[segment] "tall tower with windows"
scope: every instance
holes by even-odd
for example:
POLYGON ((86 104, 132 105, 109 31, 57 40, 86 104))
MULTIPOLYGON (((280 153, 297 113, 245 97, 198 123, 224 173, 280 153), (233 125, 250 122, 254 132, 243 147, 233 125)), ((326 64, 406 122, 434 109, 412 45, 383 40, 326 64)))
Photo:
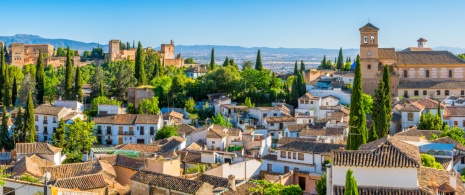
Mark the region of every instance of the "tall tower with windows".
POLYGON ((366 25, 360 28, 360 54, 361 62, 362 78, 363 92, 369 94, 374 95, 374 91, 377 87, 381 75, 378 67, 379 62, 378 49, 378 33, 379 29, 370 23, 367 23, 366 25))

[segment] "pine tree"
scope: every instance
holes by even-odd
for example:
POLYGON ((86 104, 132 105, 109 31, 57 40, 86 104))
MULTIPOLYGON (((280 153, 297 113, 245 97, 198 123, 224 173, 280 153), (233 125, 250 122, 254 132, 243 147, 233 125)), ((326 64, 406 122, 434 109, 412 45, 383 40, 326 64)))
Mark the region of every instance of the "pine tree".
POLYGON ((74 88, 74 96, 77 97, 77 101, 81 101, 82 102, 83 95, 82 92, 82 80, 80 71, 80 67, 76 67, 75 79, 74 88))
POLYGON ((3 149, 8 149, 8 150, 12 148, 12 141, 10 136, 8 132, 9 129, 8 124, 8 118, 7 113, 6 106, 3 106, 2 117, 2 122, 0 130, 0 145, 2 148, 3 149))
POLYGON ((73 78, 72 71, 73 67, 71 59, 71 54, 69 46, 67 48, 66 64, 65 67, 66 68, 65 77, 65 84, 64 95, 66 100, 71 100, 74 98, 72 97, 73 91, 73 81, 72 76, 73 78))
POLYGON ((230 62, 228 57, 226 56, 225 60, 223 64, 223 66, 228 66, 230 62))
POLYGON ((337 68, 338 70, 342 70, 344 68, 344 64, 343 59, 344 61, 343 57, 342 48, 341 46, 337 60, 337 68))
POLYGON ((303 61, 302 59, 301 62, 300 72, 303 74, 305 73, 305 68, 306 70, 305 65, 303 61))
POLYGON ((16 82, 16 77, 13 78, 12 94, 11 99, 12 101, 12 105, 15 106, 16 104, 17 95, 18 91, 17 80, 16 82))
POLYGON ((32 95, 31 92, 29 92, 27 97, 26 108, 24 117, 24 121, 23 128, 22 132, 26 134, 25 137, 25 142, 31 143, 35 142, 35 135, 36 129, 35 131, 34 114, 34 107, 32 99, 32 95))
POLYGON ((38 105, 43 104, 44 96, 45 85, 44 78, 45 74, 44 71, 44 67, 42 50, 40 48, 39 52, 39 56, 36 67, 36 73, 35 77, 36 85, 36 98, 38 105))
POLYGON ((358 195, 358 188, 357 183, 354 177, 353 176, 353 172, 350 168, 347 172, 346 177, 345 190, 344 195, 358 195))
POLYGON ((215 64, 215 63, 214 48, 212 48, 211 53, 210 68, 210 70, 214 70, 215 64))
POLYGON ((392 116, 392 104, 390 88, 390 71, 388 65, 384 66, 383 77, 382 79, 384 84, 384 89, 385 95, 384 95, 386 114, 386 120, 388 125, 391 120, 392 116))
POLYGON ((320 65, 320 69, 327 69, 327 66, 326 57, 324 54, 324 57, 320 65))
POLYGON ((257 55, 255 67, 256 70, 263 70, 263 64, 261 58, 261 53, 260 48, 257 53, 257 55))
POLYGON ((379 106, 374 106, 372 107, 371 116, 373 120, 376 125, 376 129, 378 137, 383 137, 388 134, 389 126, 390 121, 386 120, 387 116, 386 115, 388 114, 386 110, 385 99, 385 94, 384 83, 382 79, 381 78, 378 87, 375 91, 375 94, 373 100, 373 105, 377 105, 379 106))
POLYGON ((103 80, 100 80, 99 95, 101 97, 105 96, 104 91, 104 89, 103 80))
POLYGON ((5 79, 4 78, 4 73, 6 68, 5 57, 5 47, 2 47, 1 49, 0 64, 1 68, 0 66, 0 99, 4 100, 3 99, 3 91, 5 79))
POLYGON ((368 134, 368 142, 374 141, 378 139, 377 129, 376 126, 376 121, 373 121, 372 126, 371 126, 369 131, 368 134))
POLYGON ((138 83, 138 85, 145 85, 146 83, 146 77, 143 60, 144 60, 143 51, 142 45, 140 41, 138 43, 138 47, 136 52, 135 63, 135 78, 137 79, 138 83))
POLYGON ((294 76, 297 76, 299 73, 298 64, 297 63, 297 59, 295 62, 294 72, 294 76))
POLYGON ((357 56, 357 60, 354 79, 353 90, 351 98, 350 114, 349 123, 350 128, 349 133, 347 144, 347 149, 352 150, 358 150, 359 146, 366 143, 367 139, 366 119, 366 115, 363 107, 364 107, 362 99, 362 80, 361 82, 362 77, 360 61, 360 56, 357 56))
POLYGON ((56 130, 53 134, 52 140, 53 146, 57 147, 62 148, 66 145, 66 140, 65 127, 64 120, 62 119, 60 119, 58 127, 56 130))
POLYGON ((24 137, 22 133, 23 123, 23 117, 22 112, 23 108, 21 107, 17 107, 18 111, 14 121, 13 137, 13 141, 16 143, 18 143, 24 141, 24 137))
POLYGON ((10 106, 11 104, 11 87, 10 89, 11 84, 9 82, 9 76, 8 65, 5 65, 6 69, 5 67, 4 78, 3 95, 3 105, 6 106, 10 106))

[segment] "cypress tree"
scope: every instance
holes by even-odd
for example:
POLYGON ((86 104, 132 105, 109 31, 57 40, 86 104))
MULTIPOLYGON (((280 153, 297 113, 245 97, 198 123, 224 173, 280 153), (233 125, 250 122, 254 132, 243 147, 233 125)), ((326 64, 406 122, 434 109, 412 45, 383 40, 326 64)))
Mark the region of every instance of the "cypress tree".
POLYGON ((385 102, 385 96, 384 83, 382 79, 380 79, 380 81, 378 85, 378 87, 375 91, 375 94, 373 100, 373 105, 377 105, 379 106, 374 106, 372 107, 371 116, 373 120, 376 125, 376 129, 378 137, 383 137, 388 134, 389 126, 389 121, 386 120, 387 114, 385 102))
POLYGON ((0 66, 0 99, 4 100, 3 99, 3 95, 4 81, 4 73, 6 68, 5 57, 5 49, 3 46, 1 49, 0 64, 1 68, 0 66))
POLYGON ((74 94, 76 98, 77 96, 77 101, 81 101, 82 103, 82 96, 83 98, 82 89, 82 80, 80 71, 80 67, 76 67, 75 79, 74 90, 74 94))
POLYGON ((11 104, 11 90, 9 80, 9 74, 8 67, 9 66, 5 65, 4 80, 3 97, 3 105, 6 106, 10 106, 11 104))
POLYGON ((135 41, 133 40, 132 48, 134 49, 135 47, 135 41))
POLYGON ((135 63, 135 78, 137 79, 138 83, 138 85, 142 85, 146 84, 146 76, 143 61, 144 59, 143 54, 143 50, 141 42, 139 40, 138 45, 138 47, 136 52, 135 63))
POLYGON ((11 101, 12 101, 12 105, 15 106, 17 97, 18 88, 16 78, 15 76, 13 80, 12 92, 11 101))
POLYGON ((321 63, 320 68, 323 69, 327 69, 326 58, 325 54, 324 57, 321 63))
POLYGON ((392 116, 392 104, 390 88, 390 71, 388 66, 386 65, 384 66, 383 77, 384 89, 385 95, 384 95, 386 114, 386 118, 385 118, 387 122, 385 123, 389 124, 391 120, 392 116))
POLYGON ((351 62, 352 62, 352 61, 350 56, 348 61, 351 62))
POLYGON ((344 68, 344 63, 343 59, 344 61, 343 57, 342 48, 341 46, 337 60, 337 69, 340 70, 344 68))
POLYGON ((305 65, 302 59, 301 61, 301 65, 300 70, 302 74, 304 74, 306 67, 305 69, 305 65))
POLYGON ((231 65, 237 67, 237 65, 235 63, 233 58, 232 57, 229 61, 229 65, 231 65))
POLYGON ((65 99, 70 100, 74 99, 73 98, 72 96, 73 92, 73 86, 72 75, 72 71, 73 67, 71 59, 71 54, 69 46, 67 48, 66 64, 65 67, 66 68, 65 77, 65 88, 64 93, 65 99))
POLYGON ((18 143, 24 140, 24 138, 22 134, 21 134, 23 126, 23 117, 22 112, 23 108, 22 107, 18 107, 18 111, 16 117, 14 121, 13 137, 14 139, 12 140, 16 143, 18 143))
POLYGON ((38 105, 43 104, 44 96, 45 85, 44 78, 45 74, 44 71, 43 56, 41 48, 39 51, 39 56, 36 67, 36 75, 35 80, 36 78, 36 89, 37 95, 36 97, 38 105))
POLYGON ((131 47, 130 46, 129 40, 126 44, 126 48, 128 51, 131 47))
POLYGON ((99 91, 100 89, 99 94, 99 96, 103 96, 101 97, 105 96, 104 91, 104 87, 103 82, 104 81, 100 80, 100 86, 99 91))
POLYGON ((367 139, 366 119, 366 115, 363 108, 364 107, 362 99, 362 80, 361 82, 362 77, 360 61, 360 57, 358 54, 357 59, 353 88, 353 90, 351 98, 349 126, 350 126, 349 134, 347 144, 347 149, 352 150, 358 150, 359 146, 366 143, 367 139))
POLYGON ((377 129, 376 126, 376 121, 373 121, 372 126, 371 126, 369 131, 368 134, 368 142, 374 141, 378 139, 377 129))
POLYGON ((299 73, 298 64, 297 63, 297 59, 295 62, 294 72, 294 76, 297 76, 299 73))
POLYGON ((260 49, 258 49, 256 61, 255 68, 257 70, 263 70, 263 64, 261 58, 261 53, 260 49))
POLYGON ((60 119, 58 127, 54 133, 52 138, 53 146, 57 147, 62 148, 64 147, 66 143, 65 126, 63 118, 61 119, 60 119))
POLYGON ((211 70, 215 69, 214 68, 215 63, 214 48, 212 48, 211 53, 210 69, 211 70))
POLYGON ((223 66, 228 66, 230 62, 228 57, 226 56, 225 60, 223 64, 223 66))
POLYGON ((347 172, 346 177, 345 190, 344 195, 358 195, 358 188, 357 183, 354 177, 353 176, 353 172, 350 168, 347 172))
POLYGON ((22 132, 26 134, 25 137, 25 142, 30 143, 36 142, 35 141, 35 135, 36 129, 35 131, 34 114, 34 107, 32 99, 32 95, 31 92, 29 92, 27 97, 26 108, 24 117, 24 121, 23 128, 22 132))
POLYGON ((2 148, 3 149, 11 149, 11 137, 9 136, 8 129, 8 119, 6 107, 7 106, 3 106, 2 117, 2 122, 0 130, 0 145, 2 148))

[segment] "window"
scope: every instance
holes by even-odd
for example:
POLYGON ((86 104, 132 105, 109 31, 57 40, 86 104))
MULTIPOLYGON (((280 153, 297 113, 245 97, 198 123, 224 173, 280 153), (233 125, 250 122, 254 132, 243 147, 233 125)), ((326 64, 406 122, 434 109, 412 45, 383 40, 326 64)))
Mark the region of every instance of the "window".
POLYGON ((371 36, 371 41, 373 44, 375 39, 374 36, 371 36))
POLYGON ((437 89, 437 95, 440 95, 441 94, 439 89, 438 91, 437 89))
POLYGON ((53 121, 51 122, 56 123, 57 121, 57 117, 53 117, 53 121))
MULTIPOLYGON (((55 127, 53 127, 53 133, 55 133, 57 128, 55 127)), ((465 121, 464 120, 464 122, 465 122, 465 121)))
POLYGON ((429 78, 429 70, 426 70, 425 76, 427 77, 425 78, 429 78))
POLYGON ((287 158, 290 159, 292 158, 292 152, 288 152, 287 158))
POLYGON ((404 91, 404 98, 408 98, 408 91, 404 91))
POLYGON ((448 96, 449 94, 449 90, 445 90, 445 95, 448 96))
MULTIPOLYGON (((313 104, 313 101, 310 101, 310 104, 313 104)), ((462 89, 462 91, 463 91, 463 90, 462 89)))
POLYGON ((271 136, 274 137, 274 133, 270 133, 271 136))
POLYGON ((140 126, 140 132, 139 130, 140 134, 140 135, 144 135, 145 131, 143 126, 140 126))
POLYGON ((448 70, 450 71, 448 72, 449 74, 448 73, 449 78, 452 78, 452 70, 448 70))
POLYGON ((263 115, 263 118, 267 117, 267 114, 265 112, 263 115))
POLYGON ((304 154, 302 153, 298 153, 298 160, 304 160, 304 154))
POLYGON ((288 173, 289 171, 289 167, 288 166, 284 166, 284 173, 288 173))
POLYGON ((463 127, 465 127, 465 121, 464 119, 462 126, 463 127))
POLYGON ((38 115, 35 115, 35 121, 38 121, 39 118, 38 115))
POLYGON ((367 36, 364 36, 364 42, 366 45, 367 41, 367 36))
POLYGON ((281 151, 281 158, 286 158, 286 152, 285 151, 281 151))
POLYGON ((465 90, 461 90, 461 96, 464 96, 465 94, 465 90))
POLYGON ((210 142, 213 144, 215 144, 215 141, 210 142))
POLYGON ((371 65, 369 63, 367 67, 369 69, 371 69, 371 65))
POLYGON ((414 90, 414 96, 418 96, 419 95, 419 91, 418 90, 414 90))
POLYGON ((150 127, 150 135, 154 135, 154 127, 152 127, 154 126, 150 127))
POLYGON ((427 90, 423 90, 423 95, 427 95, 427 90))
MULTIPOLYGON (((296 154, 298 154, 294 152, 293 155, 293 159, 296 159, 297 158, 296 154)), ((464 122, 465 124, 465 121, 464 122)))
POLYGON ((294 172, 299 172, 301 170, 298 168, 294 168, 294 172))
POLYGON ((408 113, 408 121, 413 121, 413 113, 408 113))
POLYGON ((272 164, 268 164, 267 166, 267 170, 270 171, 272 171, 272 164))
POLYGON ((304 104, 304 100, 300 100, 300 104, 304 104))
POLYGON ((453 124, 454 122, 454 126, 458 126, 458 121, 454 121, 453 124))
POLYGON ((277 116, 277 113, 274 113, 273 116, 277 116))
POLYGON ((404 70, 403 73, 403 77, 408 77, 407 72, 407 70, 404 70))
POLYGON ((274 126, 274 123, 270 123, 270 126, 274 126))

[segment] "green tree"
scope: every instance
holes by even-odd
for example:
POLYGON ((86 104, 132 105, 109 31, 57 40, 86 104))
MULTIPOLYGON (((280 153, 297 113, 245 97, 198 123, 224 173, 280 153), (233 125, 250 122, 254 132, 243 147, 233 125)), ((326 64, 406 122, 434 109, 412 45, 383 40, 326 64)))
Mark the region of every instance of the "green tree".
POLYGON ((144 57, 142 45, 140 41, 138 43, 138 47, 136 52, 135 63, 135 77, 137 80, 137 84, 140 85, 144 85, 147 83, 146 79, 146 75, 144 67, 144 57))
POLYGON ((358 195, 358 188, 357 183, 353 175, 353 172, 350 168, 347 172, 346 177, 345 190, 344 195, 358 195))
POLYGON ((18 93, 18 88, 17 84, 16 77, 13 78, 12 94, 11 98, 12 102, 13 107, 14 106, 16 105, 16 101, 18 93))
POLYGON ((189 57, 190 58, 185 59, 184 62, 186 64, 196 64, 196 63, 193 58, 189 57))
POLYGON ((362 88, 362 83, 361 81, 362 77, 360 61, 360 56, 357 56, 357 59, 355 73, 353 90, 351 100, 349 122, 350 129, 349 132, 347 148, 350 150, 357 150, 361 145, 366 143, 367 139, 366 118, 366 114, 364 109, 365 105, 362 99, 363 95, 362 88))
POLYGON ((440 137, 444 137, 447 136, 451 138, 457 142, 463 145, 465 145, 465 140, 464 135, 465 137, 465 132, 463 129, 456 126, 452 127, 446 126, 442 132, 441 131, 440 137))
POLYGON ((322 177, 316 182, 316 188, 318 195, 326 195, 326 190, 327 190, 326 186, 326 182, 327 178, 326 172, 324 172, 322 177))
POLYGON ((306 67, 305 69, 305 65, 302 59, 301 62, 300 71, 303 75, 305 73, 306 67))
POLYGON ((338 70, 342 70, 344 67, 344 63, 343 59, 344 61, 343 57, 342 46, 339 51, 339 55, 338 56, 337 61, 336 65, 337 63, 337 68, 338 70))
POLYGON ((193 98, 189 98, 185 103, 185 107, 187 112, 190 113, 194 113, 195 109, 195 102, 193 98))
POLYGON ((244 103, 244 105, 250 108, 255 107, 255 104, 253 104, 250 98, 251 97, 246 97, 244 103))
POLYGON ((465 53, 463 54, 457 54, 457 57, 462 58, 460 59, 465 60, 465 53))
POLYGON ((14 143, 24 142, 24 135, 22 134, 23 122, 23 113, 22 115, 23 108, 21 107, 16 108, 18 109, 16 117, 14 121, 13 138, 14 143))
POLYGON ((389 127, 390 123, 390 121, 386 121, 387 117, 385 116, 389 114, 390 113, 387 113, 385 102, 385 96, 384 83, 382 79, 381 78, 379 84, 378 82, 378 87, 375 91, 375 93, 373 101, 373 105, 379 105, 377 106, 372 106, 371 115, 372 119, 376 125, 376 132, 378 136, 382 138, 383 137, 388 134, 389 127))
POLYGON ((66 52, 65 51, 62 47, 58 47, 56 51, 56 56, 59 57, 65 57, 66 56, 66 52))
POLYGON ((245 61, 243 63, 242 69, 243 71, 248 69, 252 69, 253 62, 249 60, 245 61))
POLYGON ((112 97, 116 97, 119 101, 123 101, 127 99, 127 90, 129 87, 133 87, 137 83, 137 79, 134 77, 134 73, 130 66, 127 64, 121 64, 121 65, 116 72, 115 79, 111 84, 110 91, 110 96, 112 97))
POLYGON ((255 67, 256 70, 263 70, 264 66, 263 68, 263 64, 261 58, 261 53, 260 48, 257 53, 257 55, 255 67))
POLYGON ((428 111, 429 112, 423 113, 422 113, 420 117, 420 121, 418 124, 418 129, 421 130, 443 130, 443 123, 440 117, 437 116, 439 115, 435 115, 428 111))
POLYGON ((18 105, 23 105, 27 103, 27 97, 29 94, 30 93, 33 97, 35 93, 35 79, 33 79, 33 75, 29 74, 27 74, 23 79, 21 82, 19 94, 19 98, 18 105))
POLYGON ((6 68, 5 57, 5 51, 4 47, 1 48, 0 65, 1 66, 0 73, 0 99, 4 100, 3 99, 3 92, 5 79, 4 76, 6 68))
POLYGON ((219 113, 214 116, 213 115, 212 121, 213 119, 213 124, 214 124, 225 127, 231 127, 231 123, 230 122, 228 118, 228 120, 226 119, 225 118, 221 113, 219 113))
POLYGON ((298 63, 297 65, 297 60, 295 61, 294 72, 294 76, 297 76, 299 74, 298 63))
POLYGON ((82 102, 83 95, 82 90, 82 79, 81 74, 80 67, 76 67, 75 79, 74 86, 74 94, 77 100, 82 102))
POLYGON ((11 86, 9 76, 8 65, 4 65, 6 66, 5 70, 3 74, 4 83, 3 88, 3 105, 6 106, 10 106, 11 104, 11 86))
POLYGON ((155 97, 155 96, 150 99, 144 99, 139 103, 139 107, 138 107, 140 115, 141 114, 158 114, 160 111, 158 104, 158 97, 155 97))
POLYGON ((88 110, 86 112, 87 115, 94 117, 97 115, 98 111, 98 105, 101 104, 105 104, 121 106, 121 102, 116 100, 111 100, 104 96, 99 96, 99 97, 92 99, 91 106, 92 107, 88 110))
POLYGON ((39 53, 39 57, 37 61, 36 70, 35 80, 36 82, 36 99, 38 104, 43 104, 44 100, 45 84, 44 78, 45 80, 44 66, 42 50, 40 48, 39 53))
POLYGON ((29 91, 28 97, 27 95, 26 111, 25 109, 24 122, 22 132, 25 133, 25 142, 30 143, 36 142, 35 141, 35 134, 36 128, 35 130, 34 113, 34 107, 32 99, 32 95, 29 91))
POLYGON ((390 88, 391 88, 390 81, 390 70, 388 66, 384 66, 383 75, 383 79, 385 95, 384 96, 386 112, 386 121, 390 122, 392 117, 392 104, 390 88))
POLYGON ((53 132, 52 142, 54 147, 64 148, 66 145, 66 137, 65 124, 63 118, 59 121, 58 127, 55 132, 53 132))
POLYGON ((422 166, 429 167, 437 169, 442 170, 444 169, 442 165, 438 162, 435 160, 434 156, 427 154, 421 154, 421 162, 422 166))
POLYGON ((103 97, 101 96, 105 96, 104 89, 103 80, 100 80, 99 95, 99 96, 103 97))
POLYGON ((161 129, 156 132, 155 140, 158 140, 168 138, 173 136, 177 136, 178 135, 177 132, 178 126, 166 125, 161 128, 161 129))
POLYGON ((214 70, 215 64, 214 47, 213 49, 212 47, 211 54, 211 58, 210 63, 209 66, 210 64, 209 70, 214 70))
POLYGON ((230 63, 229 58, 226 56, 225 60, 223 64, 223 66, 227 66, 231 64, 228 63, 230 63))
POLYGON ((65 153, 71 153, 69 154, 77 153, 81 153, 87 151, 89 151, 93 144, 97 141, 95 136, 94 135, 93 131, 94 127, 94 122, 89 122, 83 121, 79 118, 74 121, 74 123, 65 125, 66 132, 67 136, 66 135, 67 138, 65 146, 65 153))
POLYGON ((0 147, 1 145, 2 149, 6 149, 8 150, 12 148, 13 148, 12 143, 12 141, 8 131, 9 129, 8 125, 9 117, 7 114, 6 106, 3 106, 2 117, 2 122, 0 130, 0 147))
POLYGON ((72 77, 73 77, 72 73, 73 67, 71 58, 72 56, 69 46, 67 48, 66 62, 65 69, 66 67, 65 78, 65 82, 64 93, 65 99, 69 100, 73 100, 75 98, 71 97, 73 96, 73 81, 72 77))
POLYGON ((254 193, 252 194, 272 195, 278 194, 281 195, 290 195, 301 194, 304 192, 303 191, 300 187, 300 186, 294 184, 285 186, 283 184, 279 183, 272 183, 265 180, 254 180, 253 183, 254 183, 256 187, 250 188, 249 187, 248 191, 254 193))
POLYGON ((323 69, 327 69, 327 62, 325 54, 324 57, 322 61, 321 62, 320 66, 317 68, 323 69))
POLYGON ((368 142, 374 141, 378 139, 379 137, 377 131, 378 131, 377 128, 376 122, 374 119, 371 127, 368 133, 368 142))

